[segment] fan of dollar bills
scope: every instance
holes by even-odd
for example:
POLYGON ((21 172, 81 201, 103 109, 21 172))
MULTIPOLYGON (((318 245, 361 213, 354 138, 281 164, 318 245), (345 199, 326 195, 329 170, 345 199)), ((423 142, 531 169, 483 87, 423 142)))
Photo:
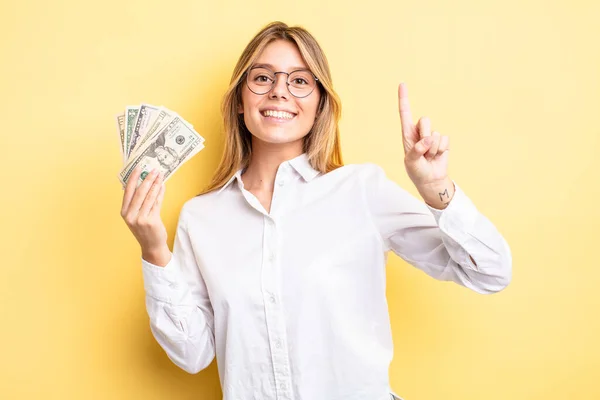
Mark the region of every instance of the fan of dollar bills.
POLYGON ((124 113, 116 116, 117 127, 123 159, 123 167, 119 174, 119 179, 124 188, 133 170, 139 165, 142 169, 136 186, 140 184, 151 171, 156 168, 163 173, 163 181, 167 180, 178 168, 204 148, 204 139, 194 130, 193 126, 176 113, 161 106, 156 106, 148 104, 142 104, 134 106, 127 106, 124 113))

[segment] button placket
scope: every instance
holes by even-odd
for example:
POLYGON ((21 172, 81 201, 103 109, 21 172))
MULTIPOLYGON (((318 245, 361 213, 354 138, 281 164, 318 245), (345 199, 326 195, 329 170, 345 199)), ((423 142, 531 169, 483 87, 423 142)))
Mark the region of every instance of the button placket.
POLYGON ((277 172, 275 179, 273 195, 272 197, 270 214, 279 216, 286 210, 284 210, 286 202, 286 197, 288 196, 289 188, 289 183, 291 179, 290 172, 290 167, 287 163, 283 163, 280 167, 277 172))
POLYGON ((275 221, 270 216, 265 216, 265 223, 263 241, 263 257, 262 274, 261 278, 268 336, 272 359, 275 382, 275 388, 278 400, 293 400, 293 395, 291 391, 291 381, 289 361, 289 356, 285 344, 285 321, 279 298, 277 252, 278 248, 277 244, 278 240, 275 221))

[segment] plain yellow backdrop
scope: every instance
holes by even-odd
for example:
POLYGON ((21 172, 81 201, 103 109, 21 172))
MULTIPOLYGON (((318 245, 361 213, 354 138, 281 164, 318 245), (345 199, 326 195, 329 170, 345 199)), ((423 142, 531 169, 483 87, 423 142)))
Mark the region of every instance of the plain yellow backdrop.
POLYGON ((600 262, 598 256, 600 217, 599 157, 600 59, 599 1, 432 1, 236 1, 2 1, 0 5, 0 66, 2 173, 0 204, 1 237, 0 308, 0 399, 221 399, 216 364, 196 375, 189 375, 170 362, 150 333, 144 302, 139 247, 119 215, 122 193, 117 177, 121 164, 114 118, 126 105, 145 102, 167 106, 188 119, 206 139, 206 148, 176 173, 168 183, 162 214, 172 240, 181 205, 206 185, 218 162, 223 146, 219 104, 238 56, 255 32, 274 19, 304 26, 314 34, 326 52, 343 105, 342 144, 346 163, 376 162, 398 183, 418 197, 404 169, 396 85, 407 82, 414 117, 429 116, 433 128, 450 137, 450 175, 508 240, 513 254, 513 281, 504 291, 486 297, 454 284, 434 280, 391 254, 388 265, 388 296, 396 351, 389 373, 393 389, 407 400, 532 400, 565 399, 600 399, 600 262))

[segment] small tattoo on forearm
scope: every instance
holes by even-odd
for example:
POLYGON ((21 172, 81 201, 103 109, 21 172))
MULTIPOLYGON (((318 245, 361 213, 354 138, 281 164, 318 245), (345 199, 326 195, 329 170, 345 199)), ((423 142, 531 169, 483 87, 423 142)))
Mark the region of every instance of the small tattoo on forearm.
POLYGON ((445 191, 441 193, 439 193, 440 199, 440 201, 444 202, 444 200, 449 200, 449 196, 450 197, 447 189, 445 189, 445 191), (445 199, 444 197, 445 194, 445 199))

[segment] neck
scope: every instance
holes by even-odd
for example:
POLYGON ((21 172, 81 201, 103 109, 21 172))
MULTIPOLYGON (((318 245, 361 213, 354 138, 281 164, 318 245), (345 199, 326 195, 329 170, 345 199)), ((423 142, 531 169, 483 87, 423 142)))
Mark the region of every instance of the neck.
POLYGON ((252 150, 252 155, 248 166, 242 175, 242 180, 244 184, 244 188, 249 191, 267 192, 272 193, 274 189, 274 184, 277 171, 280 164, 303 154, 302 141, 295 143, 288 143, 283 146, 276 146, 261 144, 257 141, 253 141, 252 150))

